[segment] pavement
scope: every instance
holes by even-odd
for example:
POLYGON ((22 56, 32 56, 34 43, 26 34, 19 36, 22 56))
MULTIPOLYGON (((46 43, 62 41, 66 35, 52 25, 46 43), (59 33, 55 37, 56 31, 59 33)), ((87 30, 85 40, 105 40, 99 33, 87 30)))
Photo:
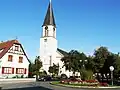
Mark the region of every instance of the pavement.
MULTIPOLYGON (((10 83, 1 83, 1 85, 0 85, 2 88, 2 90, 94 90, 94 88, 91 89, 87 88, 84 89, 76 88, 65 87, 57 86, 49 84, 51 82, 21 82, 19 83, 12 83, 14 84, 10 83)), ((120 89, 114 88, 116 89, 110 89, 112 88, 106 89, 108 88, 105 89, 101 88, 103 89, 100 88, 96 89, 95 87, 95 90, 120 90, 120 89)))

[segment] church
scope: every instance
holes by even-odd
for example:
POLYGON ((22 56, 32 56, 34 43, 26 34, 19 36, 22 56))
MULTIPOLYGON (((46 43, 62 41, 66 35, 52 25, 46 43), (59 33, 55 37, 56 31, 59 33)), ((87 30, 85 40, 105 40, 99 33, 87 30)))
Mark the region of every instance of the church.
POLYGON ((55 19, 54 15, 51 1, 50 0, 49 5, 47 11, 42 27, 42 35, 40 39, 40 58, 43 64, 43 65, 42 69, 46 71, 47 73, 48 74, 49 74, 48 69, 49 71, 49 67, 53 65, 53 63, 57 65, 58 63, 59 65, 59 75, 64 74, 68 76, 68 77, 72 75, 72 72, 69 72, 67 69, 66 71, 64 66, 63 68, 63 61, 62 63, 61 58, 68 54, 67 52, 59 48, 58 47, 58 42, 56 36, 57 38, 56 33, 57 31, 56 26, 55 19))

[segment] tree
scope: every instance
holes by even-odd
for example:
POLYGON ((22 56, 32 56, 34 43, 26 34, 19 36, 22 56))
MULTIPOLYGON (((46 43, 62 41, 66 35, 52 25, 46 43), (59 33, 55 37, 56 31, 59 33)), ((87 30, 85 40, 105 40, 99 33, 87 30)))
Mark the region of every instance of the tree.
POLYGON ((38 79, 38 77, 39 71, 42 66, 42 63, 39 56, 36 56, 35 60, 35 64, 36 74, 36 79, 38 79))
POLYGON ((109 55, 110 53, 107 48, 108 47, 105 47, 101 46, 101 47, 96 50, 95 49, 94 56, 94 64, 95 62, 94 68, 94 72, 101 72, 99 71, 103 68, 105 61, 109 55))
POLYGON ((57 65, 56 66, 53 62, 53 66, 50 66, 48 72, 52 73, 52 75, 58 75, 59 71, 59 64, 57 65))
POLYGON ((48 72, 53 74, 54 71, 53 66, 50 66, 48 72))
POLYGON ((81 69, 85 69, 88 63, 88 60, 86 55, 82 52, 82 53, 79 54, 79 71, 81 69), (84 61, 87 60, 87 62, 84 61), (83 61, 80 61, 81 60, 83 61))
POLYGON ((65 64, 62 66, 65 66, 66 70, 73 71, 73 75, 76 73, 74 72, 80 71, 80 68, 82 64, 81 62, 80 64, 80 60, 85 60, 86 59, 86 55, 83 53, 81 53, 76 50, 72 50, 68 53, 69 54, 61 59, 61 61, 65 64))
POLYGON ((91 56, 88 56, 87 59, 86 69, 88 70, 92 70, 93 71, 95 63, 94 64, 93 58, 95 57, 91 56))
POLYGON ((34 72, 36 72, 36 68, 34 63, 30 63, 29 66, 29 77, 33 77, 36 73, 34 72))

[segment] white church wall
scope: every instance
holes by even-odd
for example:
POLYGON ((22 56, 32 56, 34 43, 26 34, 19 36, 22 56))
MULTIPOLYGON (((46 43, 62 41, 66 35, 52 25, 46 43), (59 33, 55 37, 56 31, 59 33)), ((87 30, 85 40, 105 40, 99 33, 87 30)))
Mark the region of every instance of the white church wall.
MULTIPOLYGON (((48 30, 48 35, 49 37, 53 37, 53 35, 55 39, 56 37, 56 28, 54 26, 48 25, 47 24, 48 30), (55 32, 54 30, 55 28, 55 32), (54 29, 53 30, 53 28, 54 28, 54 29)), ((43 30, 42 35, 44 38, 45 34, 45 27, 47 26, 43 26, 43 30)))
POLYGON ((55 53, 57 49, 57 40, 52 37, 43 37, 45 38, 41 38, 40 41, 40 56, 49 56, 55 53), (44 41, 47 40, 46 42, 44 41))

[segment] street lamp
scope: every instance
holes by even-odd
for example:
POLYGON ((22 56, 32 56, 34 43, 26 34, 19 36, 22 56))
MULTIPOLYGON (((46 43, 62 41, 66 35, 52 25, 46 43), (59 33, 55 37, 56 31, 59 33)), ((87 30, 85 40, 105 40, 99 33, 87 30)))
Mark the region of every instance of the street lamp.
POLYGON ((85 70, 85 62, 87 62, 87 60, 80 60, 81 63, 82 61, 82 65, 85 70))
POLYGON ((111 72, 111 76, 112 84, 113 86, 113 74, 114 68, 115 67, 111 66, 109 68, 111 72))

